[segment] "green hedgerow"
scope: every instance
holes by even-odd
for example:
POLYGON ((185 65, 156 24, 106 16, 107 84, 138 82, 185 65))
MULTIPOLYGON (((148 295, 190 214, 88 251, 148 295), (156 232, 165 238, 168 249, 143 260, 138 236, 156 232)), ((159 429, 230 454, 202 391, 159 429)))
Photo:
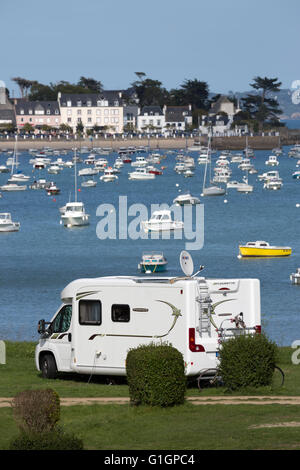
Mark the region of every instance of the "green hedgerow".
POLYGON ((257 334, 252 336, 248 335, 243 335, 237 336, 223 343, 219 353, 220 363, 219 371, 225 386, 230 390, 234 390, 246 387, 256 387, 270 385, 271 383, 277 359, 278 349, 276 344, 268 339, 264 334, 257 334))
POLYGON ((33 433, 21 432, 19 436, 11 441, 10 446, 10 450, 83 450, 83 443, 81 439, 77 438, 72 434, 68 434, 62 430, 64 429, 56 427, 55 429, 48 432, 43 432, 39 434, 33 433))
POLYGON ((145 404, 153 406, 159 406, 166 407, 184 403, 186 387, 185 367, 182 354, 170 344, 166 343, 157 344, 152 343, 148 345, 140 345, 139 347, 129 350, 126 361, 126 369, 129 388, 130 399, 132 404, 145 404))

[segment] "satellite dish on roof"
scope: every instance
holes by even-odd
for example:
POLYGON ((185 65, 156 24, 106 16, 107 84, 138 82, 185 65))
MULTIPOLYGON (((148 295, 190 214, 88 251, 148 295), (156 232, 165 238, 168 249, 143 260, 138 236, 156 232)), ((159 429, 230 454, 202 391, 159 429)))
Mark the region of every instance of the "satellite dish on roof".
POLYGON ((186 251, 182 251, 180 254, 180 263, 182 270, 187 277, 191 277, 193 273, 194 269, 194 264, 191 255, 186 251))

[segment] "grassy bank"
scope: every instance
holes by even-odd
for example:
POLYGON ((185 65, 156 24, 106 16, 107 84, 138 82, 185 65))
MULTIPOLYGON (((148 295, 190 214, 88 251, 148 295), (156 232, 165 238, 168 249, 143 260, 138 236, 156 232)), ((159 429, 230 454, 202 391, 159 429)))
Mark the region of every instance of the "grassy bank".
MULTIPOLYGON (((6 365, 0 365, 0 397, 12 397, 20 391, 25 389, 44 388, 50 387, 56 390, 61 397, 128 397, 128 387, 124 378, 117 379, 113 379, 114 385, 108 377, 71 374, 62 374, 58 380, 46 380, 42 378, 40 373, 35 369, 34 355, 35 343, 23 342, 6 342, 7 352, 6 365)), ((279 387, 275 379, 273 386, 250 390, 252 389, 248 389, 243 392, 246 395, 271 395, 300 396, 300 383, 299 378, 300 366, 293 365, 291 361, 291 357, 294 350, 283 346, 280 350, 280 357, 278 365, 285 372, 285 382, 283 387, 279 387)), ((227 393, 224 387, 219 387, 207 388, 199 391, 196 381, 190 383, 187 393, 188 396, 204 396, 223 395, 227 393)))
MULTIPOLYGON (((104 405, 64 407, 61 412, 61 422, 66 430, 75 434, 83 440, 85 449, 90 450, 123 450, 163 450, 212 449, 216 450, 227 449, 300 449, 299 432, 299 427, 288 426, 290 422, 300 424, 300 409, 296 406, 266 405, 262 406, 248 405, 239 405, 233 406, 219 405, 195 406, 187 403, 183 406, 167 409, 141 407, 135 408, 128 405, 104 405)), ((0 413, 0 449, 9 449, 9 443, 18 433, 10 408, 1 408, 0 413)))
MULTIPOLYGON (((167 409, 144 407, 133 407, 128 404, 118 405, 98 405, 61 407, 61 422, 67 431, 74 433, 83 440, 85 449, 125 450, 144 450, 235 449, 299 449, 300 407, 292 405, 218 405, 197 406, 187 402, 182 406, 167 409)), ((42 379, 34 364, 34 343, 19 343, 7 342, 7 365, 0 365, 0 397, 11 397, 21 390, 50 387, 56 390, 61 397, 75 397, 128 396, 128 387, 124 380, 116 385, 108 385, 106 379, 101 377, 92 377, 90 381, 88 376, 64 376, 52 381, 42 379)), ((266 387, 256 390, 245 390, 244 394, 300 396, 299 367, 291 363, 291 355, 293 351, 289 348, 280 348, 280 358, 279 365, 285 372, 285 385, 281 388, 266 387)), ((11 407, 0 408, 0 449, 8 449, 10 440, 16 436, 18 431, 12 416, 11 407)), ((200 392, 195 383, 188 388, 188 395, 197 396, 225 395, 226 391, 222 387, 206 389, 200 392)))

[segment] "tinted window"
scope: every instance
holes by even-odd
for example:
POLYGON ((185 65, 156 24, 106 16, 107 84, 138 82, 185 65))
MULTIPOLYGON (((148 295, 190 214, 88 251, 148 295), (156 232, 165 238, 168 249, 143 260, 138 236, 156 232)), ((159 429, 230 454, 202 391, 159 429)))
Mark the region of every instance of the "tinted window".
POLYGON ((79 303, 79 323, 82 325, 100 325, 102 320, 101 316, 102 312, 101 302, 100 301, 88 300, 81 300, 79 303))
POLYGON ((112 321, 117 322, 129 322, 130 320, 130 309, 129 305, 119 304, 115 304, 113 305, 112 306, 112 321))

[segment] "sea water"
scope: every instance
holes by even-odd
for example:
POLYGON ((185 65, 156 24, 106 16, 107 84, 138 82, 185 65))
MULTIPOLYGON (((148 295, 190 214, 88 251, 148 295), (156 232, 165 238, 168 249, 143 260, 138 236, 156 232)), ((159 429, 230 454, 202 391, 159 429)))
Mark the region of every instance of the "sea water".
MULTIPOLYGON (((144 251, 162 251, 168 260, 166 276, 181 276, 179 255, 187 240, 173 239, 168 240, 136 239, 98 239, 96 229, 100 218, 95 213, 100 204, 111 204, 118 210, 119 196, 128 196, 127 204, 142 203, 150 210, 151 204, 170 204, 177 195, 189 189, 193 196, 201 197, 205 165, 197 165, 198 152, 187 152, 196 159, 195 177, 185 178, 174 171, 176 154, 159 151, 167 157, 159 164, 168 167, 152 181, 130 181, 127 174, 134 169, 128 163, 122 168, 117 183, 104 183, 98 180, 101 174, 94 176, 98 184, 93 188, 81 188, 80 183, 84 180, 78 177, 78 199, 84 202, 86 210, 90 215, 90 226, 70 229, 60 225, 59 208, 74 197, 74 168, 64 169, 57 175, 51 175, 45 170, 34 170, 28 160, 33 157, 27 152, 21 153, 19 170, 32 177, 30 183, 39 178, 55 181, 61 191, 60 195, 48 196, 44 190, 30 190, 15 192, 4 192, 0 202, 0 212, 10 212, 14 221, 21 222, 20 232, 0 234, 1 251, 0 288, 0 340, 37 340, 37 321, 43 317, 48 322, 60 305, 60 293, 67 283, 78 278, 118 275, 139 275, 138 264, 144 251)), ((202 275, 209 278, 259 278, 261 283, 262 326, 269 337, 281 345, 289 345, 300 336, 300 286, 291 285, 289 277, 300 265, 300 239, 299 235, 300 217, 300 181, 292 178, 297 160, 287 156, 289 148, 285 147, 284 152, 278 159, 280 163, 278 169, 283 180, 283 187, 278 191, 267 191, 255 175, 249 175, 249 183, 254 185, 254 193, 242 194, 230 188, 225 196, 201 198, 204 208, 204 245, 202 249, 191 251, 195 266, 205 265, 202 275), (275 259, 237 259, 239 244, 263 239, 273 245, 291 246, 293 250, 291 257, 275 259)), ((256 151, 253 162, 259 174, 274 169, 264 164, 272 151, 256 151)), ((238 164, 231 163, 232 179, 241 181, 245 173, 238 169, 238 164)), ((6 183, 8 174, 0 174, 0 185, 6 183)), ((8 155, 0 154, 0 164, 5 164, 8 155)), ((117 153, 107 156, 109 163, 113 164, 117 153)), ((63 160, 69 160, 74 156, 70 152, 63 160)), ((77 171, 86 165, 82 164, 77 165, 77 171)), ((219 153, 213 156, 214 162, 218 157, 219 153)))

